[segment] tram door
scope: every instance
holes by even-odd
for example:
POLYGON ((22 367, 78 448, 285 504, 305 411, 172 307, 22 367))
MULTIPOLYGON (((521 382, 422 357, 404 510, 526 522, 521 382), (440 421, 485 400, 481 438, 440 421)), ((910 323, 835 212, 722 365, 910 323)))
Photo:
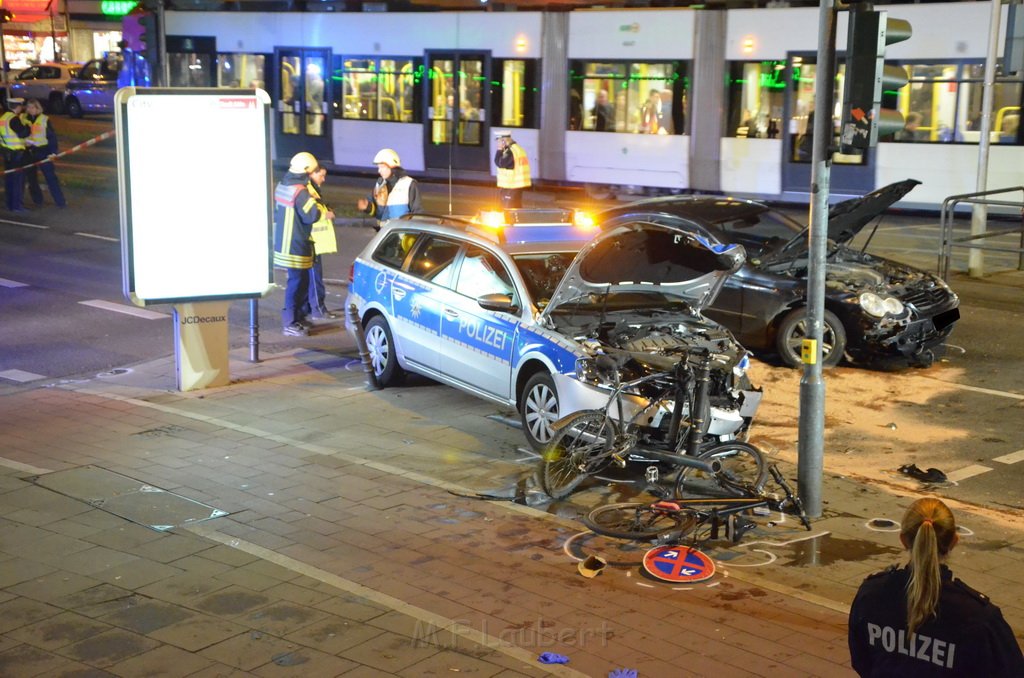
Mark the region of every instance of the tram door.
MULTIPOLYGON (((789 123, 783 134, 783 164, 782 187, 784 192, 809 193, 813 171, 812 154, 815 93, 816 55, 812 53, 790 54, 789 61, 790 86, 786 103, 785 119, 789 123)), ((830 178, 830 193, 838 195, 861 195, 873 190, 875 173, 873 149, 868 149, 861 155, 833 154, 830 178)), ((845 64, 837 58, 837 75, 834 87, 834 123, 833 146, 838 149, 839 115, 845 71, 845 64)))
POLYGON ((275 159, 286 161, 299 151, 308 151, 319 159, 329 161, 333 160, 330 105, 332 99, 330 73, 331 53, 330 49, 275 48, 274 60, 277 78, 275 97, 275 159))
POLYGON ((436 52, 428 51, 426 55, 428 79, 426 88, 425 160, 427 168, 445 168, 480 171, 488 171, 491 162, 487 110, 490 88, 490 54, 482 52, 436 52))

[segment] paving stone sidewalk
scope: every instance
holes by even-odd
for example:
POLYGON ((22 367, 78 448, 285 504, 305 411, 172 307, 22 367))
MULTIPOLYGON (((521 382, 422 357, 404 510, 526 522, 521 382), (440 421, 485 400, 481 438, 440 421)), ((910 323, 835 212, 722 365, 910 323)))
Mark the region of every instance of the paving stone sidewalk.
MULTIPOLYGON (((912 497, 834 477, 825 478, 826 513, 809 534, 788 523, 760 529, 738 545, 714 545, 708 550, 721 570, 710 582, 681 588, 639 576, 641 551, 587 535, 577 520, 589 503, 624 499, 606 488, 545 509, 459 496, 525 484, 535 460, 521 449, 521 434, 495 420, 495 407, 441 386, 415 382, 407 388, 368 392, 349 348, 334 351, 294 349, 250 365, 241 351, 233 353, 231 386, 186 394, 174 391, 173 358, 134 366, 121 375, 11 390, 0 398, 4 439, 0 471, 0 676, 263 676, 605 675, 618 666, 638 669, 641 676, 851 675, 845 641, 847 605, 863 576, 900 559, 895 536, 879 519, 897 520, 912 497), (612 561, 602 576, 586 580, 576 572, 576 560, 595 551, 612 561), (567 666, 540 664, 541 651, 569 656, 567 666)), ((1012 523, 971 507, 957 507, 968 534, 951 562, 959 577, 992 595, 1018 633, 1024 628, 1024 576, 1019 565, 1023 536, 1012 523)))

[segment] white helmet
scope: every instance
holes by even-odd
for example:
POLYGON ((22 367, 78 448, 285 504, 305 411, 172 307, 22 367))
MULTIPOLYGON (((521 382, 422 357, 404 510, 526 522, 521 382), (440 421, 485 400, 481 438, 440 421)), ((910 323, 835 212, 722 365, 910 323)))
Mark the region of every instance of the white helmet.
POLYGON ((375 165, 383 163, 392 168, 401 166, 401 162, 399 156, 393 149, 386 148, 379 151, 374 157, 373 162, 375 165))
POLYGON ((308 174, 316 170, 319 164, 316 158, 310 152, 300 152, 293 156, 290 162, 289 172, 294 173, 303 173, 308 174))

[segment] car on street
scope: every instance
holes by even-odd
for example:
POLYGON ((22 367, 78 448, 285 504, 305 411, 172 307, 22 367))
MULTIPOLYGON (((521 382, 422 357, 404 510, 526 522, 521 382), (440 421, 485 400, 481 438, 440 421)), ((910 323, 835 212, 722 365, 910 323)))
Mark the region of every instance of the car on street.
MULTIPOLYGON (((849 243, 862 229, 921 182, 909 178, 831 207, 828 219, 825 270, 825 307, 822 338, 823 366, 835 366, 845 357, 852 362, 880 366, 899 364, 930 365, 959 318, 959 299, 940 276, 850 247, 849 243)), ((644 220, 715 241, 743 245, 747 260, 726 282, 722 291, 704 313, 726 325, 748 349, 777 355, 785 365, 800 366, 803 340, 808 337, 807 294, 809 263, 807 226, 760 202, 721 197, 683 196, 644 200, 598 213, 595 217, 604 229, 644 220)))
POLYGON ((80 118, 87 113, 112 113, 114 109, 114 96, 119 87, 118 80, 123 63, 121 57, 110 56, 88 61, 81 68, 77 76, 72 78, 67 82, 64 103, 65 110, 70 117, 80 118))
POLYGON ((62 113, 64 109, 64 100, 66 84, 71 78, 75 78, 82 65, 75 63, 41 63, 29 67, 17 74, 8 86, 8 100, 17 99, 24 101, 31 98, 38 99, 43 105, 47 113, 62 113))
MULTIPOLYGON (((710 433, 725 440, 744 434, 760 401, 761 391, 752 387, 746 374, 750 356, 727 329, 703 316, 700 310, 713 299, 726 277, 743 262, 743 249, 642 220, 624 220, 604 233, 581 223, 572 209, 507 210, 477 219, 412 215, 387 222, 353 262, 346 306, 355 305, 378 382, 383 386, 397 385, 406 371, 418 373, 492 401, 518 409, 528 443, 539 450, 550 440, 557 419, 580 410, 603 407, 614 385, 592 367, 594 359, 608 352, 626 353, 633 371, 661 371, 698 352, 712 355, 710 433)), ((674 412, 659 409, 647 424, 668 430, 674 412)))

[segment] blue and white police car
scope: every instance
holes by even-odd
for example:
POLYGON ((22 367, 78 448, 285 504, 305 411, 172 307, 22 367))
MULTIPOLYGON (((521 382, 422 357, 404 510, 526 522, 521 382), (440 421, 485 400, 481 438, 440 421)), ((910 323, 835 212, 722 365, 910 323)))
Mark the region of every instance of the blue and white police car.
POLYGON ((717 243, 640 218, 602 231, 569 209, 508 210, 471 219, 412 214, 386 223, 353 263, 346 307, 355 304, 380 385, 397 385, 408 370, 518 410, 529 445, 540 450, 551 437, 555 421, 571 412, 605 406, 612 386, 586 367, 589 359, 609 350, 628 351, 642 358, 655 354, 679 361, 695 350, 708 351, 715 358, 711 384, 711 433, 725 439, 745 432, 761 397, 745 376, 750 356, 726 329, 702 315, 701 310, 712 301, 728 275, 744 261, 743 247, 717 243))

